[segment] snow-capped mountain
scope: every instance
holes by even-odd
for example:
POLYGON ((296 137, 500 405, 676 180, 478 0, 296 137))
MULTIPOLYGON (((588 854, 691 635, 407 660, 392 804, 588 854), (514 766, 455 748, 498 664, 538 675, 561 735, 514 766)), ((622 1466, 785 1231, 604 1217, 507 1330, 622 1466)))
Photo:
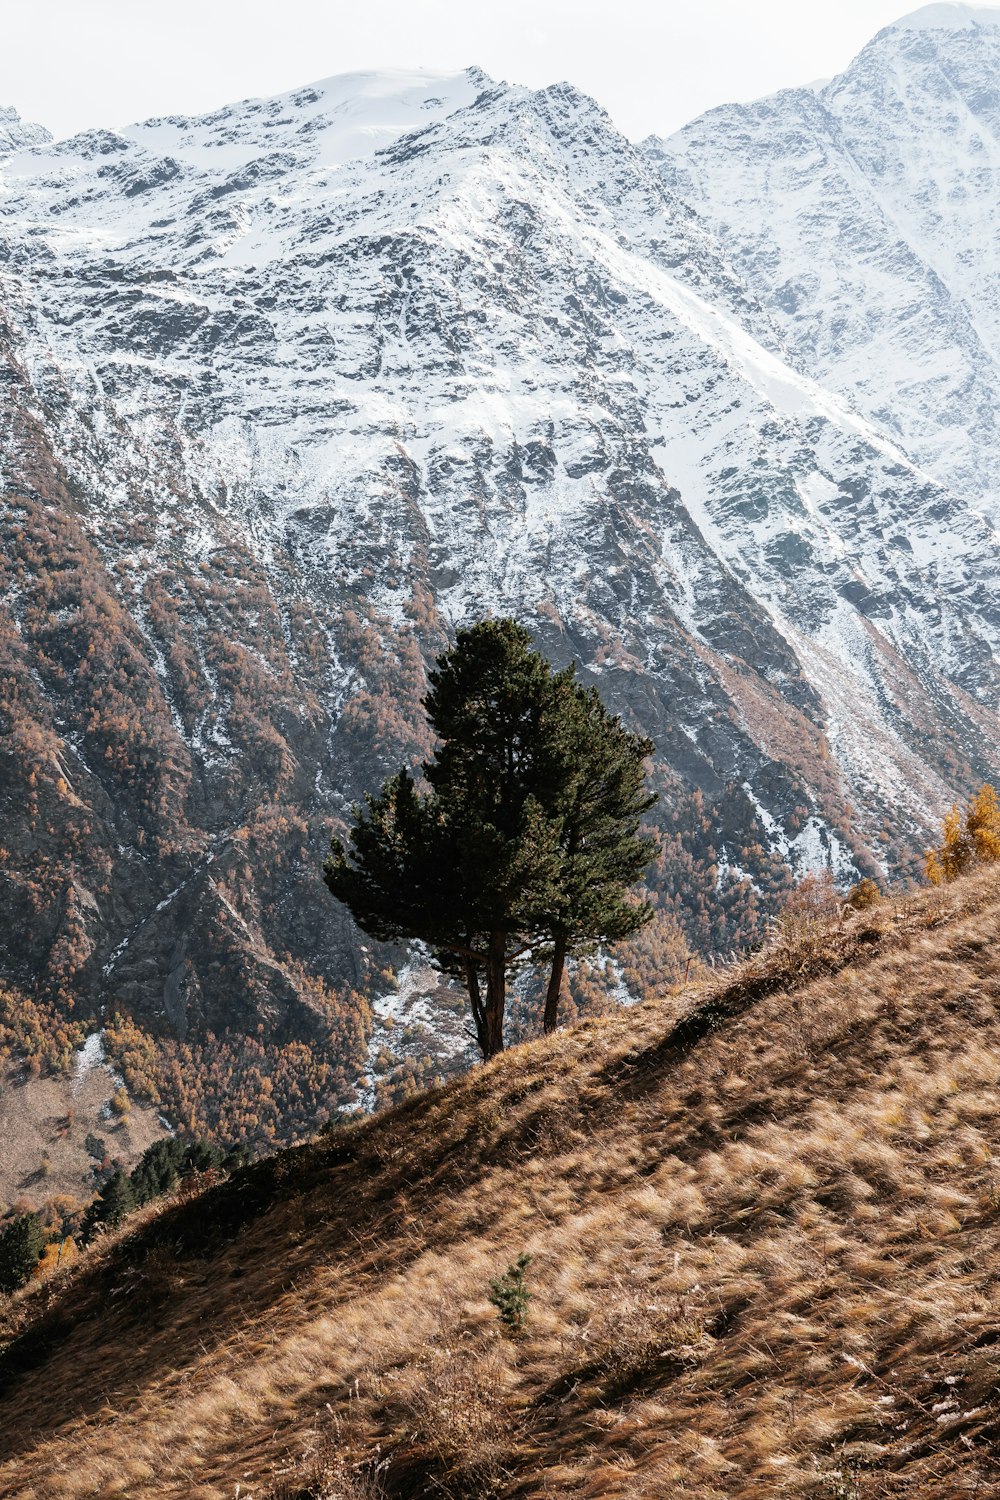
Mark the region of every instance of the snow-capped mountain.
POLYGON ((705 216, 741 273, 772 312, 792 361, 877 424, 920 465, 967 503, 1000 521, 997 454, 1000 449, 1000 126, 1000 11, 945 4, 928 6, 880 32, 844 73, 819 89, 790 89, 752 104, 716 108, 666 141, 647 142, 648 156, 660 165, 665 181, 705 216))
MULTIPOLYGON (((234 974, 246 1007, 290 1034, 325 1011, 310 981, 367 983, 366 961, 347 922, 336 923, 317 874, 323 839, 354 796, 424 747, 418 722, 424 663, 456 624, 490 611, 517 613, 557 660, 576 657, 610 702, 653 735, 671 851, 658 888, 680 921, 704 883, 757 900, 784 867, 903 865, 954 791, 997 771, 1000 539, 981 496, 913 441, 909 415, 892 425, 829 367, 803 357, 803 330, 757 262, 767 254, 719 227, 690 141, 634 148, 595 103, 567 85, 528 91, 471 71, 455 76, 353 76, 192 119, 167 119, 12 149, 0 160, 0 329, 6 362, 0 466, 7 516, 0 710, 13 728, 5 819, 7 878, 20 911, 41 910, 11 962, 166 1017, 179 1030, 231 1016, 234 974)), ((910 264, 892 259, 858 320, 888 341, 895 286, 910 264)), ((801 303, 841 327, 820 263, 801 303)), ((710 941, 725 943, 737 928, 722 918, 710 941)), ((932 354, 949 371, 950 344, 932 354)))

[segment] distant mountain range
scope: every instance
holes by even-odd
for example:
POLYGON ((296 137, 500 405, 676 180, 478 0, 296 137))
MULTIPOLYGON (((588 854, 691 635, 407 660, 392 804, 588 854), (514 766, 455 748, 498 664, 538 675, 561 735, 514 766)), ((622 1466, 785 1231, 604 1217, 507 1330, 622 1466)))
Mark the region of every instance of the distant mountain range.
POLYGON ((286 1043, 325 1035, 349 1080, 364 1055, 366 1021, 342 1019, 349 992, 377 995, 383 962, 328 899, 317 874, 324 844, 357 795, 427 748, 419 706, 425 666, 456 624, 489 612, 516 613, 557 661, 576 659, 612 705, 654 737, 666 855, 652 882, 662 915, 705 951, 751 936, 791 870, 905 873, 951 797, 999 773, 1000 265, 997 258, 1000 32, 995 13, 936 5, 880 33, 837 80, 712 112, 669 139, 630 144, 596 103, 565 83, 533 92, 483 75, 351 75, 193 119, 165 118, 58 142, 0 110, 0 476, 4 531, 0 615, 0 885, 11 931, 3 958, 8 981, 92 1008, 122 1006, 157 1031, 189 1038, 230 1028, 286 1043))

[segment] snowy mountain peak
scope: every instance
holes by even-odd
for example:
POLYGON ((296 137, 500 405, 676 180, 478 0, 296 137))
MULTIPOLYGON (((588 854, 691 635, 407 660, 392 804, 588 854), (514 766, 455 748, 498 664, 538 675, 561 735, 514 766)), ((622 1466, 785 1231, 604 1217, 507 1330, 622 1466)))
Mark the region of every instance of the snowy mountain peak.
POLYGON ((985 26, 1000 27, 1000 9, 972 6, 962 3, 936 3, 922 7, 891 24, 885 31, 953 31, 985 26))
POLYGON ((40 125, 24 121, 14 108, 0 106, 0 156, 35 145, 44 144, 52 139, 50 132, 40 125))
POLYGON ((328 168, 372 156, 406 134, 429 126, 468 106, 494 82, 479 68, 471 67, 455 74, 425 70, 385 70, 337 75, 274 97, 241 100, 202 117, 172 117, 146 120, 122 132, 130 141, 158 153, 165 153, 202 168, 228 157, 248 160, 265 150, 305 148, 304 154, 328 168))

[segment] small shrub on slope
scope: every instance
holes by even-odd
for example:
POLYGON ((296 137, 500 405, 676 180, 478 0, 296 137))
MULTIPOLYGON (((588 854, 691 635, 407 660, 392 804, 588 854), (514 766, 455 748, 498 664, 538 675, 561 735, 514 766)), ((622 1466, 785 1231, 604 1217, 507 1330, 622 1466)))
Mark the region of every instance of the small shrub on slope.
POLYGON ((831 921, 837 917, 840 907, 840 898, 831 872, 827 868, 819 873, 809 873, 798 882, 786 899, 778 919, 778 925, 781 935, 796 938, 820 929, 826 929, 831 921))
POLYGON ((490 1282, 489 1300, 497 1310, 501 1321, 510 1332, 516 1334, 523 1330, 532 1296, 525 1283, 526 1270, 532 1259, 530 1254, 522 1253, 514 1263, 499 1277, 490 1282))
POLYGON ((857 882, 848 893, 845 902, 846 906, 853 911, 868 910, 881 902, 882 894, 876 882, 866 877, 857 882))
POLYGON ((842 914, 842 902, 830 870, 807 874, 790 892, 778 916, 771 925, 768 952, 773 961, 794 971, 800 971, 822 959, 833 931, 839 927, 842 914))
POLYGON ((32 1273, 32 1279, 40 1281, 45 1280, 70 1264, 79 1254, 76 1242, 70 1237, 50 1240, 45 1246, 41 1256, 32 1273))

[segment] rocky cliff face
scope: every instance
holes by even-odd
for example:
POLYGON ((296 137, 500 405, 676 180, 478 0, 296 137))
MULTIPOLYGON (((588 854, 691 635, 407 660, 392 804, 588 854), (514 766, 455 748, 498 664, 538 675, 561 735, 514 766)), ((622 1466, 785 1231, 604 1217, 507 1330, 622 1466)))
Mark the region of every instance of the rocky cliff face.
POLYGON ((165 119, 54 144, 12 145, 0 162, 4 576, 0 597, 4 881, 17 921, 7 972, 94 1005, 122 1005, 165 1033, 196 1038, 223 1028, 327 1046, 343 1088, 363 1059, 366 1011, 384 955, 369 952, 323 891, 317 872, 324 843, 354 798, 402 760, 426 753, 419 708, 425 666, 456 624, 490 611, 517 613, 558 661, 576 658, 607 699, 655 738, 667 854, 653 879, 663 915, 705 949, 746 937, 791 868, 903 868, 952 791, 997 772, 998 535, 985 511, 948 471, 933 478, 885 423, 807 371, 795 325, 748 253, 688 204, 674 148, 632 147, 593 102, 566 85, 530 92, 469 72, 453 77, 348 77, 193 120, 165 119))
POLYGON ((17 111, 0 105, 0 154, 12 153, 31 146, 40 145, 52 140, 51 134, 42 126, 23 121, 17 111))

